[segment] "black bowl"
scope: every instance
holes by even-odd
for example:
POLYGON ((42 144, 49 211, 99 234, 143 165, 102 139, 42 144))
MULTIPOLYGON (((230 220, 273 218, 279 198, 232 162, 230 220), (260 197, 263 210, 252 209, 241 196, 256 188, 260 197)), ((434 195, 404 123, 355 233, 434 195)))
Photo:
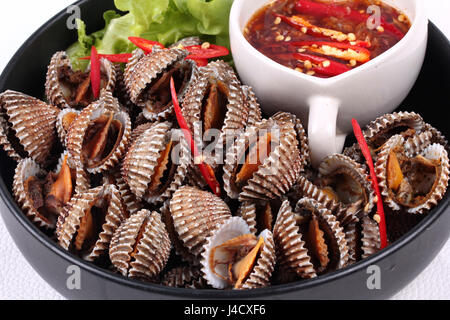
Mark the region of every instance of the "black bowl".
MULTIPOLYGON (((391 297, 416 277, 434 258, 448 239, 450 231, 450 216, 448 208, 450 201, 448 193, 436 208, 414 228, 401 238, 387 248, 369 258, 342 270, 327 274, 314 279, 249 291, 227 291, 176 289, 128 279, 105 270, 84 261, 59 247, 56 243, 29 221, 16 204, 11 194, 12 178, 16 164, 2 151, 0 155, 1 166, 0 193, 2 199, 0 209, 6 225, 17 246, 36 271, 52 286, 67 298, 82 299, 172 299, 176 298, 185 299, 242 299, 378 299, 391 297), (70 276, 74 271, 70 266, 78 266, 81 277, 81 289, 70 289, 70 276), (381 279, 381 289, 369 289, 372 282, 372 264, 379 267, 381 279)), ((67 13, 63 11, 53 18, 35 33, 30 38, 19 50, 7 66, 0 78, 0 92, 9 89, 20 91, 36 97, 43 97, 46 68, 53 53, 66 48, 76 40, 76 32, 68 30, 66 26, 67 13)), ((447 117, 442 115, 443 109, 448 103, 448 94, 450 90, 450 44, 446 37, 430 22, 428 48, 425 64, 415 87, 399 109, 418 112, 423 116, 425 120, 441 130, 445 136, 450 136, 447 117)), ((92 32, 103 27, 101 16, 105 10, 114 9, 113 0, 103 1, 84 0, 77 3, 82 11, 82 17, 92 32)))

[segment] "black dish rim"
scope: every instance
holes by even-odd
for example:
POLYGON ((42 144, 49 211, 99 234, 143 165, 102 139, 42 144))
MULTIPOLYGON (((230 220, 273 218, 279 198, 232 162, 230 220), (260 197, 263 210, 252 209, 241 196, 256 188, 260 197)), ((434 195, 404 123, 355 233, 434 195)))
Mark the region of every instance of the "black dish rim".
MULTIPOLYGON (((50 250, 72 264, 80 267, 86 271, 97 276, 121 285, 144 291, 170 296, 174 298, 201 299, 252 299, 303 290, 321 285, 360 271, 394 253, 416 238, 425 230, 431 226, 441 215, 445 214, 450 204, 448 193, 440 205, 433 209, 425 218, 406 234, 389 246, 370 257, 345 268, 319 276, 313 279, 302 280, 286 284, 244 291, 234 290, 225 290, 206 289, 200 290, 169 287, 131 279, 99 267, 92 263, 85 261, 62 248, 29 220, 16 203, 2 177, 0 177, 0 196, 6 207, 23 227, 38 241, 50 250)), ((65 8, 48 21, 32 34, 17 51, 7 65, 0 76, 0 88, 4 88, 5 76, 12 71, 12 67, 32 40, 40 34, 46 32, 47 28, 67 13, 65 8)), ((429 27, 450 45, 450 40, 429 20, 429 27)), ((91 0, 79 0, 71 5, 80 5, 91 0)))

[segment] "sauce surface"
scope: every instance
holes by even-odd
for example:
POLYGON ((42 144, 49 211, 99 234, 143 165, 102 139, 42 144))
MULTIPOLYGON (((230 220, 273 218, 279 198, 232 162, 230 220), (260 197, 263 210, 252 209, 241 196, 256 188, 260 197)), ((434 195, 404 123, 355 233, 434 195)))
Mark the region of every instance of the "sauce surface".
POLYGON ((244 35, 249 43, 264 55, 285 66, 310 75, 325 78, 333 77, 353 69, 380 55, 398 43, 411 27, 408 17, 398 10, 380 1, 372 0, 277 0, 261 8, 249 21, 244 31, 244 35))

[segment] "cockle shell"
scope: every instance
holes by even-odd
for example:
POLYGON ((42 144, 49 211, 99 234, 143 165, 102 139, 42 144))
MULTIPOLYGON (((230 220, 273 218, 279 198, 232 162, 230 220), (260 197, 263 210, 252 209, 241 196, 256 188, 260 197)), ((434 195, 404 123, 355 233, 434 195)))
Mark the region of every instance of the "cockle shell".
POLYGON ((419 132, 425 127, 425 123, 420 115, 413 112, 396 112, 384 115, 369 123, 363 133, 366 140, 370 147, 377 149, 393 135, 401 128, 404 128, 403 132, 405 132, 409 129, 413 129, 415 132, 419 132))
POLYGON ((13 193, 18 204, 26 215, 38 226, 43 228, 50 229, 55 227, 57 217, 48 217, 41 213, 36 209, 32 199, 30 198, 29 193, 24 183, 32 176, 44 178, 45 172, 40 168, 38 164, 29 158, 27 158, 20 161, 16 167, 13 185, 13 193))
MULTIPOLYGON (((65 68, 72 72, 72 66, 66 52, 61 51, 54 54, 48 67, 46 79, 45 89, 47 100, 53 105, 62 109, 67 108, 75 108, 79 106, 76 103, 70 100, 69 96, 72 96, 72 91, 74 89, 69 87, 62 82, 62 69, 65 68)), ((102 88, 112 93, 114 91, 116 79, 116 70, 113 64, 106 59, 102 58, 100 60, 101 72, 105 78, 101 85, 102 88)), ((87 74, 85 78, 89 78, 87 74)), ((89 72, 89 66, 87 72, 89 72)))
POLYGON ((347 224, 344 228, 344 232, 346 237, 347 242, 349 259, 348 260, 347 265, 350 265, 355 263, 360 260, 359 259, 360 255, 359 252, 360 248, 359 247, 360 233, 359 226, 357 222, 347 224))
POLYGON ((13 182, 13 193, 19 205, 35 224, 46 229, 53 229, 61 209, 67 204, 63 202, 68 200, 57 199, 55 192, 52 198, 48 199, 47 198, 57 180, 65 159, 67 156, 67 164, 71 171, 71 194, 72 195, 82 192, 90 188, 90 184, 89 177, 83 169, 75 167, 67 153, 65 151, 61 156, 57 165, 53 172, 47 172, 41 169, 39 165, 30 158, 22 159, 17 165, 13 182), (29 184, 30 181, 35 181, 34 187, 38 189, 33 189, 29 184), (36 180, 28 181, 33 176, 36 180), (48 207, 47 200, 52 204, 48 207))
POLYGON ((249 110, 247 106, 244 102, 244 95, 241 89, 241 85, 234 72, 229 65, 222 61, 210 62, 206 67, 201 68, 196 83, 189 89, 184 98, 182 106, 182 111, 189 128, 194 135, 202 138, 205 133, 210 129, 216 129, 220 131, 218 142, 225 144, 226 139, 232 139, 246 127, 249 115, 249 110), (217 111, 217 115, 218 119, 212 119, 205 125, 205 120, 203 115, 205 102, 209 103, 210 97, 216 97, 218 102, 217 111))
POLYGON ((302 278, 311 278, 316 277, 316 273, 310 257, 306 248, 305 243, 302 239, 302 235, 299 228, 296 224, 295 215, 288 200, 283 201, 283 202, 277 217, 273 232, 277 255, 277 259, 279 266, 293 271, 302 278))
POLYGON ((67 155, 67 163, 70 169, 75 171, 75 184, 74 193, 80 193, 87 190, 91 188, 91 183, 89 174, 85 171, 83 167, 76 166, 75 162, 72 159, 68 151, 66 149, 61 155, 58 161, 58 163, 54 172, 55 174, 60 172, 62 166, 65 158, 67 155))
POLYGON ((381 246, 380 238, 379 227, 377 222, 368 216, 362 218, 360 222, 348 224, 344 229, 347 242, 349 257, 347 266, 353 264, 374 254, 380 250, 380 244, 381 246))
POLYGON ((202 273, 200 267, 184 266, 179 266, 181 267, 176 267, 168 271, 163 277, 161 284, 166 286, 173 287, 181 288, 200 289, 204 289, 208 287, 206 280, 202 277, 202 273))
POLYGON ((175 134, 175 131, 171 130, 172 126, 171 122, 161 122, 147 127, 143 127, 143 133, 139 134, 129 149, 123 162, 122 173, 125 180, 138 199, 143 199, 152 204, 162 203, 171 197, 173 193, 184 181, 190 160, 190 154, 186 140, 182 137, 175 134), (169 176, 162 180, 164 172, 168 172, 169 176), (179 151, 176 154, 171 151, 179 151), (167 157, 162 160, 162 156, 167 157))
POLYGON ((244 102, 249 111, 249 114, 247 122, 247 126, 253 126, 260 122, 262 119, 262 112, 260 106, 260 105, 255 94, 253 90, 250 86, 242 85, 241 89, 244 95, 244 102))
POLYGON ((98 173, 106 171, 116 166, 125 154, 131 134, 131 122, 128 113, 122 110, 116 98, 114 98, 106 91, 102 91, 102 98, 82 110, 70 127, 66 140, 67 148, 77 165, 85 167, 88 172, 93 173, 98 173), (120 128, 114 128, 117 135, 108 155, 104 156, 101 160, 90 164, 83 154, 85 150, 84 145, 87 132, 95 122, 94 121, 104 115, 112 115, 113 115, 112 121, 120 125, 120 128))
POLYGON ((145 280, 152 280, 161 273, 167 262, 170 254, 171 246, 169 236, 160 216, 157 212, 144 209, 125 220, 115 232, 110 244, 109 255, 112 263, 122 275, 145 280))
MULTIPOLYGON (((232 217, 218 227, 206 241, 201 261, 203 274, 208 284, 215 288, 222 289, 231 285, 225 280, 215 274, 212 269, 215 268, 216 272, 226 277, 228 271, 226 268, 218 271, 210 262, 215 259, 210 255, 214 254, 214 248, 229 240, 250 234, 250 231, 245 221, 239 217, 232 217)), ((234 289, 253 289, 268 286, 276 263, 275 247, 272 234, 269 230, 265 230, 258 236, 263 238, 264 242, 261 253, 258 255, 251 268, 248 275, 240 287, 234 289)), ((227 258, 222 256, 220 260, 227 258)))
POLYGON ((115 231, 120 225, 127 215, 122 205, 120 194, 115 186, 111 185, 103 185, 75 195, 59 217, 56 232, 60 246, 67 250, 73 251, 79 254, 86 260, 93 261, 107 254, 112 237, 115 231), (101 208, 101 212, 92 212, 91 209, 97 206, 101 208), (91 241, 86 248, 86 241, 91 241))
POLYGON ((392 152, 400 152, 410 158, 420 156, 427 160, 439 162, 432 177, 425 172, 415 173, 404 172, 403 174, 410 175, 408 174, 423 175, 416 177, 407 177, 408 181, 411 178, 422 178, 422 185, 419 187, 423 188, 422 194, 425 194, 417 205, 411 207, 405 208, 409 213, 416 214, 421 214, 435 206, 442 198, 447 190, 449 177, 449 168, 450 166, 447 152, 443 146, 438 144, 433 144, 423 149, 415 148, 413 144, 405 145, 405 139, 399 135, 395 135, 385 143, 379 154, 376 164, 376 172, 378 179, 381 192, 385 202, 395 211, 401 210, 402 206, 398 202, 389 187, 388 180, 388 162, 392 152))
POLYGON ((358 221, 358 218, 369 214, 374 206, 375 202, 375 195, 367 174, 364 168, 358 163, 349 157, 339 154, 334 154, 323 159, 319 167, 319 175, 320 187, 325 188, 331 187, 337 198, 332 200, 339 203, 339 208, 335 215, 343 226, 349 223, 358 221))
POLYGON ((119 168, 115 168, 111 173, 103 177, 103 182, 115 185, 120 193, 123 204, 128 216, 133 215, 145 207, 142 201, 136 198, 136 197, 131 191, 128 185, 125 181, 123 177, 119 168))
POLYGON ((242 202, 238 209, 236 216, 243 218, 246 222, 249 228, 251 233, 256 234, 257 232, 257 215, 256 210, 257 212, 256 203, 254 202, 249 201, 246 201, 242 202))
POLYGON ((149 121, 161 121, 169 118, 173 113, 173 107, 170 92, 168 77, 173 75, 175 80, 175 73, 177 73, 181 83, 178 89, 178 97, 179 101, 183 101, 184 94, 195 80, 197 75, 197 68, 195 62, 183 60, 189 54, 186 50, 175 48, 167 49, 154 50, 150 55, 143 55, 141 51, 135 51, 125 70, 124 76, 126 85, 132 102, 145 110, 143 114, 149 121), (164 94, 159 92, 160 86, 164 86, 165 91, 164 94), (158 83, 158 81, 163 81, 163 83, 158 83), (156 84, 158 88, 154 88, 156 84), (157 91, 152 92, 153 89, 157 91))
POLYGON ((339 223, 334 215, 325 206, 313 199, 309 198, 304 198, 299 200, 294 211, 298 213, 304 210, 308 211, 318 219, 319 226, 320 230, 329 238, 327 244, 329 253, 328 254, 330 260, 325 270, 322 267, 316 268, 316 272, 321 273, 325 271, 340 269, 344 267, 347 263, 349 258, 347 242, 344 230, 339 223))
POLYGON ((381 244, 380 239, 380 235, 378 223, 371 218, 367 216, 361 219, 361 237, 362 247, 361 245, 362 251, 362 259, 365 259, 379 251, 381 244))
POLYGON ((176 191, 170 201, 170 210, 172 217, 175 231, 189 253, 198 258, 203 251, 206 240, 220 224, 231 218, 231 213, 229 208, 223 200, 215 195, 207 191, 202 191, 193 187, 183 186, 176 191))
POLYGON ((302 167, 300 157, 294 124, 289 121, 280 126, 280 121, 270 120, 264 120, 256 127, 249 127, 234 143, 230 151, 225 160, 223 179, 224 181, 224 187, 229 197, 233 199, 239 198, 240 201, 268 200, 278 198, 288 192, 298 179, 302 167), (244 163, 245 156, 248 149, 252 142, 258 141, 259 132, 266 135, 270 133, 276 145, 271 149, 269 145, 266 150, 271 152, 257 168, 243 186, 239 187, 236 183, 236 178, 238 174, 239 165, 244 163))
POLYGON ((71 108, 67 108, 59 112, 56 122, 56 127, 59 139, 62 145, 64 146, 66 145, 66 141, 67 133, 69 130, 72 123, 76 118, 79 115, 80 111, 71 108))
POLYGON ((279 201, 245 201, 241 202, 236 214, 238 216, 242 217, 247 223, 251 231, 251 233, 256 234, 266 229, 272 231, 275 223, 275 219, 277 215, 279 208, 279 201))
POLYGON ((171 213, 170 208, 170 200, 167 200, 162 206, 159 211, 161 215, 163 221, 166 226, 171 242, 176 254, 181 257, 182 260, 186 262, 191 266, 195 266, 199 265, 199 261, 197 257, 190 252, 188 248, 185 247, 183 242, 180 238, 175 228, 174 224, 174 220, 171 213))
POLYGON ((271 119, 284 122, 289 121, 294 124, 297 135, 297 139, 299 143, 298 147, 300 151, 300 157, 302 165, 302 171, 304 171, 305 167, 309 165, 311 161, 310 158, 310 153, 308 137, 300 119, 293 114, 286 112, 277 112, 271 119))
POLYGON ((11 157, 18 161, 23 158, 30 157, 40 164, 44 164, 49 156, 52 148, 57 138, 56 135, 55 124, 59 109, 48 105, 37 99, 16 91, 8 90, 0 94, 0 143, 8 154, 11 157))

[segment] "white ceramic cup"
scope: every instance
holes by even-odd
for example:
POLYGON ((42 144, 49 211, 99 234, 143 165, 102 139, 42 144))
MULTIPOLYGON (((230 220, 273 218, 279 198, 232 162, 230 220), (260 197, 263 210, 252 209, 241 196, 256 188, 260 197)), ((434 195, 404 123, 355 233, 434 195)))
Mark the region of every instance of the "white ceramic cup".
POLYGON ((255 12, 272 1, 268 0, 235 0, 230 13, 230 41, 235 65, 243 83, 253 87, 265 113, 272 114, 281 110, 296 114, 307 127, 313 165, 318 165, 325 156, 342 151, 346 137, 352 130, 351 119, 355 118, 362 127, 381 115, 391 112, 398 107, 408 94, 416 81, 423 63, 426 49, 428 32, 428 22, 423 5, 423 0, 384 0, 385 3, 395 7, 408 16, 412 24, 411 28, 402 40, 389 50, 361 66, 338 76, 326 79, 319 78, 301 73, 277 63, 256 50, 243 36, 243 30, 255 12))

